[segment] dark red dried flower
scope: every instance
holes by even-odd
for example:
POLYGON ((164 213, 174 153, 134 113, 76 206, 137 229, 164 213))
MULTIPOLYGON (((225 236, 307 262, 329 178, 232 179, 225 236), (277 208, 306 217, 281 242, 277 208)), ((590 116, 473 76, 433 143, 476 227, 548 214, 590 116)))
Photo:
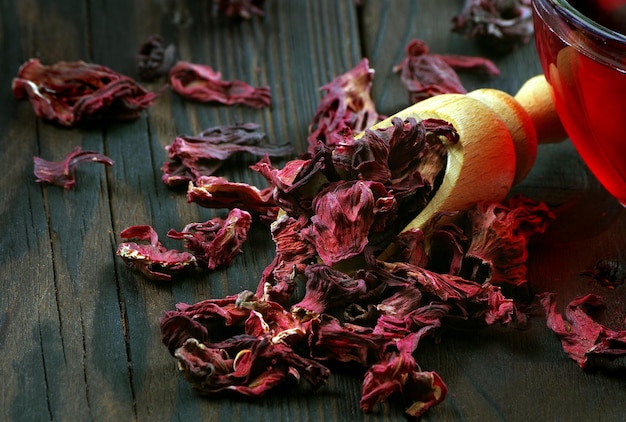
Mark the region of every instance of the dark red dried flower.
POLYGON ((529 42, 534 32, 532 16, 531 0, 466 0, 462 11, 452 19, 453 26, 452 31, 463 35, 468 38, 485 41, 493 48, 501 52, 507 52, 529 42))
POLYGON ((66 156, 63 160, 55 162, 45 160, 37 156, 33 157, 34 167, 34 174, 37 178, 36 182, 43 182, 62 187, 69 190, 73 188, 76 182, 75 175, 75 170, 79 165, 89 162, 97 162, 109 166, 114 164, 112 159, 100 153, 89 151, 82 151, 81 147, 77 146, 69 153, 66 156))
POLYGON ((190 183, 187 193, 188 202, 193 202, 206 208, 240 208, 250 212, 268 221, 274 221, 278 213, 278 208, 272 198, 272 189, 268 188, 261 190, 251 185, 243 183, 230 182, 225 178, 214 176, 202 176, 197 179, 195 184, 190 183))
POLYGON ((481 284, 453 275, 436 273, 417 266, 401 262, 390 263, 379 261, 379 266, 377 272, 385 282, 391 286, 405 286, 414 285, 419 287, 422 291, 427 292, 436 296, 443 301, 463 301, 467 299, 476 297, 481 291, 481 284))
POLYGON ((367 289, 365 280, 351 277, 342 272, 322 264, 306 266, 304 273, 306 277, 305 294, 301 301, 292 306, 291 312, 303 318, 309 315, 318 315, 330 308, 344 305, 351 302, 357 301, 363 297, 367 289))
POLYGON ((345 137, 362 131, 383 119, 376 111, 375 105, 370 96, 370 92, 374 74, 374 70, 369 67, 368 59, 362 59, 353 69, 337 77, 329 83, 321 87, 324 95, 309 126, 309 152, 313 153, 318 143, 322 142, 332 147, 343 141, 345 137))
POLYGON ((427 265, 421 265, 434 271, 447 274, 460 275, 462 270, 463 262, 465 257, 468 239, 464 231, 458 226, 454 224, 440 224, 440 218, 458 215, 458 213, 446 213, 442 212, 435 216, 430 224, 433 228, 427 229, 429 233, 429 249, 427 265))
MULTIPOLYGON (((178 303, 174 311, 166 311, 161 321, 162 324, 168 320, 175 316, 181 316, 206 325, 212 323, 217 323, 226 326, 233 326, 243 324, 249 315, 251 309, 260 309, 264 307, 264 303, 259 301, 257 297, 250 291, 243 291, 238 294, 230 295, 225 297, 216 299, 206 299, 194 304, 178 303)), ((168 338, 174 334, 169 332, 168 338)))
POLYGON ((573 360, 583 369, 587 367, 589 356, 597 356, 611 359, 620 356, 626 356, 626 330, 618 331, 613 330, 594 320, 588 313, 603 306, 601 297, 593 294, 588 294, 574 299, 567 305, 564 317, 556 311, 556 295, 552 293, 542 293, 538 298, 545 311, 548 327, 560 337, 564 351, 573 360))
POLYGON ((274 169, 267 157, 250 167, 265 177, 274 188, 273 196, 276 203, 288 214, 296 217, 313 214, 312 203, 313 199, 319 192, 321 188, 331 181, 335 181, 340 179, 336 173, 332 163, 330 148, 320 143, 320 147, 311 158, 307 158, 291 160, 281 169, 274 169))
POLYGON ((413 216, 425 206, 430 195, 437 186, 437 180, 445 169, 447 161, 447 147, 458 142, 459 136, 454 127, 449 123, 436 119, 428 119, 418 122, 410 118, 402 123, 395 119, 393 121, 394 129, 389 138, 390 149, 389 166, 391 173, 390 190, 402 205, 404 212, 413 216))
POLYGON ((371 412, 376 403, 384 401, 388 397, 395 394, 401 394, 409 405, 405 412, 412 417, 417 417, 423 414, 429 409, 444 400, 447 394, 447 386, 436 372, 421 371, 413 355, 420 337, 414 333, 404 338, 394 342, 396 350, 390 350, 382 361, 371 366, 366 373, 362 386, 361 409, 365 412, 371 412))
POLYGON ((143 110, 151 106, 157 94, 147 91, 133 80, 106 67, 81 61, 71 62, 61 62, 48 66, 42 65, 38 59, 31 59, 20 67, 17 77, 13 79, 12 87, 14 96, 19 99, 26 98, 30 101, 37 116, 64 126, 73 126, 93 119, 105 119, 128 120, 138 118, 143 110))
POLYGON ((512 324, 518 327, 525 327, 528 318, 525 313, 521 311, 513 299, 505 296, 499 286, 495 286, 489 283, 484 283, 480 294, 472 300, 475 304, 480 305, 478 309, 471 309, 470 319, 482 319, 488 325, 494 324, 498 322, 503 325, 507 325, 512 324))
POLYGON ((275 146, 271 145, 260 145, 266 138, 265 134, 258 131, 260 125, 253 123, 239 124, 213 127, 205 130, 195 136, 177 136, 171 145, 165 147, 169 161, 164 164, 161 169, 163 173, 162 179, 165 184, 171 186, 193 182, 200 176, 212 176, 232 154, 245 153, 261 156, 265 155, 283 157, 293 153, 293 148, 288 145, 275 146))
POLYGON ((287 215, 280 215, 271 226, 271 233, 276 249, 276 254, 274 260, 265 270, 257 288, 257 296, 268 301, 275 301, 287 307, 296 286, 295 274, 303 274, 307 266, 315 262, 317 258, 317 254, 313 245, 303 237, 302 230, 305 224, 304 219, 295 219, 287 215))
POLYGON ((516 195, 504 203, 492 202, 481 202, 468 212, 472 227, 471 243, 463 262, 463 270, 466 277, 481 282, 486 280, 494 284, 504 283, 516 286, 520 286, 526 284, 526 262, 528 254, 527 245, 530 237, 535 234, 544 232, 550 222, 554 220, 555 216, 545 203, 538 202, 516 195))
POLYGON ((147 244, 138 244, 134 242, 124 242, 119 245, 116 253, 129 267, 137 269, 141 272, 148 278, 155 280, 171 281, 173 275, 192 268, 195 268, 197 263, 196 259, 191 253, 167 249, 159 242, 157 234, 152 227, 145 225, 133 226, 124 229, 120 234, 121 239, 131 239, 150 242, 147 244))
POLYGON ((341 362, 357 362, 365 367, 382 355, 382 348, 390 339, 383 334, 376 333, 370 328, 348 323, 343 323, 327 314, 323 314, 316 318, 308 321, 309 345, 312 355, 315 359, 328 360, 333 360, 341 362))
POLYGON ((315 214, 311 218, 311 225, 304 229, 304 234, 315 246, 318 254, 325 264, 332 265, 336 263, 361 254, 368 243, 368 237, 377 218, 381 215, 394 212, 395 204, 384 186, 377 182, 362 181, 358 180, 332 183, 316 196, 313 203, 315 214))
POLYGON ((269 87, 254 87, 244 82, 237 80, 226 81, 222 79, 221 73, 214 70, 209 66, 182 61, 178 61, 169 71, 169 80, 173 91, 185 98, 201 102, 214 102, 226 105, 240 104, 256 108, 269 107, 271 100, 271 95, 269 87))
POLYGON ((250 19, 253 15, 264 16, 263 8, 264 0, 213 0, 220 12, 229 17, 238 17, 244 19, 250 19))
MULTIPOLYGON (((412 332, 416 332, 426 327, 430 329, 438 328, 441 324, 441 319, 449 310, 449 306, 443 313, 439 310, 431 303, 424 306, 422 300, 423 296, 421 290, 415 286, 410 285, 402 287, 394 293, 380 301, 381 302, 375 306, 379 314, 373 333, 385 333, 388 337, 399 338, 404 337, 412 332), (417 321, 424 325, 417 326, 417 321)), ((428 330, 423 330, 424 336, 428 330)))
POLYGON ((230 265, 235 256, 241 253, 241 246, 245 242, 252 220, 251 215, 247 212, 234 207, 225 219, 215 218, 202 223, 190 223, 180 232, 171 229, 166 236, 175 239, 183 239, 188 250, 192 251, 198 262, 204 265, 210 270, 230 265))
POLYGON ((409 102, 414 103, 436 95, 448 93, 459 93, 463 94, 467 92, 455 70, 468 70, 481 72, 496 76, 500 74, 496 64, 486 58, 457 55, 442 55, 430 53, 429 47, 423 40, 413 39, 406 47, 405 56, 401 63, 394 67, 394 71, 400 72, 401 80, 409 92, 409 102))
POLYGON ((176 58, 176 49, 174 45, 170 44, 165 48, 163 39, 160 35, 154 34, 149 36, 146 40, 140 47, 137 57, 137 67, 140 79, 143 81, 151 81, 168 74, 170 68, 174 65, 176 58))
POLYGON ((393 243, 396 247, 395 255, 389 260, 396 261, 400 261, 423 267, 426 267, 428 263, 428 255, 426 252, 424 245, 425 236, 423 231, 420 228, 403 231, 394 238, 393 243))

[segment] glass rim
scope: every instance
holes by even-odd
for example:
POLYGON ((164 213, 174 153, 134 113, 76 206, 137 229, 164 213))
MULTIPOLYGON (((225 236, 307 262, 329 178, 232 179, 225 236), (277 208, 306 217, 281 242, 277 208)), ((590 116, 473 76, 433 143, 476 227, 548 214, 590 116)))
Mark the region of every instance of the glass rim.
POLYGON ((604 38, 610 41, 626 45, 626 35, 606 27, 584 15, 580 12, 566 0, 532 0, 541 3, 553 6, 553 10, 558 14, 569 21, 576 26, 592 33, 600 38, 604 38))

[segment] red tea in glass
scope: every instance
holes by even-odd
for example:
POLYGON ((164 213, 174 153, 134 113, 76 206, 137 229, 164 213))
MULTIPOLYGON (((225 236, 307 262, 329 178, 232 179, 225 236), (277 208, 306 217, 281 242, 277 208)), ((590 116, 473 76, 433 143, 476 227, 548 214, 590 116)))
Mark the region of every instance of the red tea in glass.
POLYGON ((626 0, 533 0, 536 42, 542 69, 551 87, 556 110, 572 142, 589 168, 610 193, 626 206, 626 34, 626 0))

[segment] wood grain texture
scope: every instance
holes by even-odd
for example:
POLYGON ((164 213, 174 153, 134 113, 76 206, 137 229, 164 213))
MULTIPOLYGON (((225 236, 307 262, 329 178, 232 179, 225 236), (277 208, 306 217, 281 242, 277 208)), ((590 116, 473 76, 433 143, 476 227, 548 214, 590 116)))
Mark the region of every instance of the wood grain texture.
MULTIPOLYGON (((273 258, 273 245, 266 226, 255 224, 234 266, 169 284, 150 282, 128 269, 115 255, 120 230, 135 224, 151 224, 169 248, 180 245, 164 236, 168 229, 222 215, 224 210, 209 210, 187 203, 184 191, 167 188, 160 180, 166 147, 177 134, 196 134, 207 127, 244 122, 258 122, 272 144, 291 143, 299 153, 306 149, 307 127, 322 95, 318 88, 367 57, 376 72, 372 95, 381 113, 392 114, 408 105, 406 92, 392 69, 403 57, 405 45, 414 37, 425 39, 433 52, 484 55, 494 58, 503 75, 495 78, 461 75, 467 89, 490 87, 514 94, 524 81, 540 71, 532 43, 506 56, 496 56, 470 41, 449 32, 449 21, 463 3, 457 0, 363 0, 360 9, 350 0, 267 0, 264 16, 236 22, 216 14, 210 1, 172 0, 24 0, 0 2, 0 161, 2 165, 0 204, 0 372, 4 380, 0 397, 0 421, 92 420, 97 421, 239 420, 308 421, 404 421, 403 404, 394 399, 365 416, 359 409, 361 369, 337 364, 328 385, 313 393, 304 385, 257 400, 201 398, 185 383, 160 339, 158 318, 178 302, 192 302, 255 288, 262 272, 273 258), (263 110, 190 103, 167 90, 139 120, 79 129, 62 128, 37 120, 27 102, 14 100, 10 87, 19 66, 31 57, 39 57, 44 64, 81 59, 102 64, 136 79, 135 56, 140 44, 153 33, 176 45, 179 59, 208 64, 228 78, 271 87, 272 106, 263 110), (58 161, 76 145, 108 154, 116 163, 110 168, 91 163, 78 168, 76 188, 70 191, 33 182, 32 156, 58 161)), ((593 373, 584 373, 563 354, 558 340, 545 326, 542 313, 537 308, 532 326, 524 331, 496 328, 474 332, 446 329, 439 345, 425 340, 416 357, 424 369, 438 371, 451 389, 448 400, 428 413, 424 420, 620 420, 624 387, 622 362, 617 361, 593 373)), ((531 247, 529 278, 535 291, 557 290, 563 303, 575 295, 591 290, 607 296, 608 323, 624 325, 623 289, 610 292, 590 284, 578 275, 603 257, 624 261, 626 222, 624 214, 587 171, 569 142, 540 146, 535 168, 514 191, 549 202, 559 209, 559 221, 531 247)), ((247 168, 257 157, 235 157, 219 172, 224 178, 264 186, 264 179, 247 168)), ((159 90, 163 80, 145 86, 159 90)))

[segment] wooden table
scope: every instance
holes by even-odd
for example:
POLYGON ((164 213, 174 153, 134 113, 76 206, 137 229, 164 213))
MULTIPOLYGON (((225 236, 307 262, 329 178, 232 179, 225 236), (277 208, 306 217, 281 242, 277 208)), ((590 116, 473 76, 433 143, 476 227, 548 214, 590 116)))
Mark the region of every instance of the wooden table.
MULTIPOLYGON (((0 421, 139 420, 250 420, 297 421, 404 420, 402 403, 392 399, 367 416, 359 410, 360 377, 347 371, 334 374, 323 388, 312 394, 305 385, 289 394, 274 394, 258 400, 201 398, 178 374, 175 362, 160 341, 158 318, 178 302, 190 303, 254 288, 274 253, 266 226, 254 224, 243 252, 230 268, 169 284, 150 282, 127 268, 115 254, 122 228, 150 223, 163 238, 168 229, 223 214, 187 203, 184 193, 167 188, 160 180, 166 147, 177 134, 193 134, 212 126, 245 122, 258 122, 272 143, 290 142, 299 153, 306 149, 307 126, 321 98, 319 87, 352 68, 364 56, 376 71, 372 95, 381 113, 390 115, 408 105, 406 92, 392 69, 403 57, 405 45, 414 37, 427 41, 433 52, 485 55, 494 59, 503 73, 497 79, 463 74, 466 89, 491 86, 514 94, 526 79, 541 72, 532 43, 504 56, 492 56, 475 42, 450 33, 450 19, 461 10, 462 0, 364 0, 359 8, 350 0, 267 0, 264 16, 238 22, 214 14, 209 0, 129 0, 69 1, 28 0, 0 2, 1 53, 0 66, 0 160, 2 171, 0 195, 0 373, 2 377, 0 421), (262 110, 190 103, 168 91, 139 120, 87 129, 65 129, 36 119, 28 102, 13 99, 10 83, 23 61, 38 56, 44 64, 82 59, 136 77, 135 58, 139 45, 152 33, 176 45, 180 59, 211 65, 228 79, 240 79, 255 85, 270 85, 273 97, 272 106, 262 110), (89 163, 78 170, 76 188, 68 191, 34 182, 32 156, 58 161, 76 145, 105 153, 116 161, 111 168, 89 163)), ((445 331, 441 344, 420 345, 418 360, 425 370, 436 370, 449 386, 449 398, 428 413, 424 420, 621 420, 625 387, 623 361, 618 360, 584 373, 563 352, 556 336, 546 328, 543 312, 537 307, 528 330, 493 328, 472 332, 445 331)), ((515 190, 559 208, 559 218, 548 232, 531 245, 528 278, 534 291, 557 291, 560 306, 579 294, 593 291, 607 297, 607 312, 603 319, 617 329, 625 326, 624 286, 609 291, 578 275, 603 258, 624 262, 626 216, 590 175, 568 142, 542 146, 534 170, 515 190)), ((262 178, 247 168, 256 158, 240 157, 219 172, 228 179, 264 186, 262 178)))

